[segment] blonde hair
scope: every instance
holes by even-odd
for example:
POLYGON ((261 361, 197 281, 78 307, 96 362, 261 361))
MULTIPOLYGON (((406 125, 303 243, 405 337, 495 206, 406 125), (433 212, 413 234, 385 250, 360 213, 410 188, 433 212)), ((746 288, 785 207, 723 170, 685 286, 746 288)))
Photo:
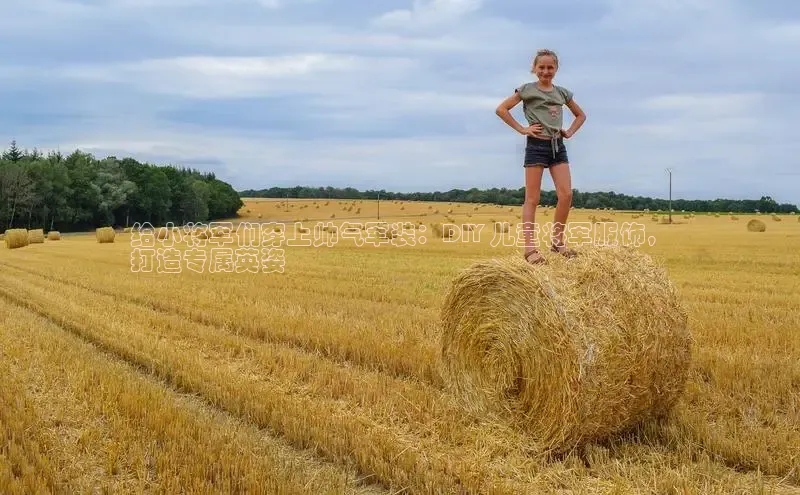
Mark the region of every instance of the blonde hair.
POLYGON ((536 54, 533 61, 533 67, 535 67, 538 62, 538 58, 545 56, 550 56, 554 59, 556 67, 558 67, 559 63, 557 54, 553 51, 548 49, 539 49, 536 54))

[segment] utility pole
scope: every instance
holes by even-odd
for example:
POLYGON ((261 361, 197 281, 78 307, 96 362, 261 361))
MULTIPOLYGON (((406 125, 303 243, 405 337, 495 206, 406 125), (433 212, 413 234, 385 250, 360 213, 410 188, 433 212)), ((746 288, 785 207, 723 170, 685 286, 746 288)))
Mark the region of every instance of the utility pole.
POLYGON ((672 170, 671 168, 667 168, 666 170, 669 175, 669 222, 671 225, 672 221, 672 214, 671 216, 672 210, 671 202, 672 200, 672 170))

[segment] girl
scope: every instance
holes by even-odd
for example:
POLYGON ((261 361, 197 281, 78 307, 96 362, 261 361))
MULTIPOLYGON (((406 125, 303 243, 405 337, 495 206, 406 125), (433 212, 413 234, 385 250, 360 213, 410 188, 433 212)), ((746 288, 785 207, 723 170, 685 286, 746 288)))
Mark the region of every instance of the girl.
POLYGON ((554 217, 555 223, 553 229, 551 251, 573 258, 577 252, 566 247, 563 241, 563 232, 571 206, 572 194, 571 178, 567 151, 563 140, 572 137, 586 120, 585 114, 575 101, 570 90, 553 84, 553 79, 558 69, 558 58, 555 52, 543 48, 537 52, 534 58, 531 72, 537 76, 538 81, 526 83, 516 89, 513 95, 505 99, 496 109, 496 114, 507 124, 526 137, 525 159, 523 164, 525 171, 525 198, 523 206, 522 219, 524 227, 525 247, 523 254, 526 261, 533 264, 546 262, 539 250, 529 227, 534 225, 535 210, 540 198, 542 176, 545 168, 549 169, 556 189, 557 205, 554 217), (509 111, 523 101, 523 111, 529 125, 525 128, 517 122, 509 111), (575 118, 569 129, 563 130, 563 105, 568 107, 575 118))

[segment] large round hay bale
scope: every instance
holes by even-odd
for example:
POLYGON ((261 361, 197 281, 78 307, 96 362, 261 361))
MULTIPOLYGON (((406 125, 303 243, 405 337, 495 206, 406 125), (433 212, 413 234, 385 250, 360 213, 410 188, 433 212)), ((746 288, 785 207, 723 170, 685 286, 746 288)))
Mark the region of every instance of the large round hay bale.
POLYGON ((102 227, 96 229, 96 236, 98 243, 113 243, 115 238, 115 230, 111 227, 102 227))
POLYGON ((47 239, 50 240, 54 241, 61 240, 61 235, 59 231, 49 231, 47 235, 47 239))
POLYGON ((762 221, 757 219, 753 219, 748 222, 747 226, 747 230, 751 232, 765 232, 766 228, 766 224, 762 221))
POLYGON ((25 229, 8 229, 5 233, 5 244, 8 249, 14 249, 23 247, 29 245, 29 240, 28 231, 25 229))
POLYGON ((157 235, 157 239, 160 240, 164 240, 169 238, 170 236, 170 229, 165 227, 162 227, 158 229, 157 235))
POLYGON ((32 229, 27 231, 28 239, 29 244, 40 243, 44 243, 45 236, 43 229, 32 229))
POLYGON ((599 248, 585 247, 576 259, 555 259, 547 265, 531 266, 518 256, 480 261, 460 273, 454 280, 442 306, 442 374, 448 388, 468 412, 483 418, 509 420, 528 431, 542 449, 560 451, 628 429, 650 418, 664 417, 682 394, 691 357, 691 341, 686 314, 667 275, 649 256, 630 248, 617 247, 599 248))

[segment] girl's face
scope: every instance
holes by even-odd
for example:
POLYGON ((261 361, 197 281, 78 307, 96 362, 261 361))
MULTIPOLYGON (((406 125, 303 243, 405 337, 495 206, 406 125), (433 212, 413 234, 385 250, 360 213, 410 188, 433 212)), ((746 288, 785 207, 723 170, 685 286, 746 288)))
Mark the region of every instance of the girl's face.
POLYGON ((535 74, 540 80, 549 82, 554 77, 557 70, 557 66, 553 57, 549 55, 539 57, 533 69, 535 74))

